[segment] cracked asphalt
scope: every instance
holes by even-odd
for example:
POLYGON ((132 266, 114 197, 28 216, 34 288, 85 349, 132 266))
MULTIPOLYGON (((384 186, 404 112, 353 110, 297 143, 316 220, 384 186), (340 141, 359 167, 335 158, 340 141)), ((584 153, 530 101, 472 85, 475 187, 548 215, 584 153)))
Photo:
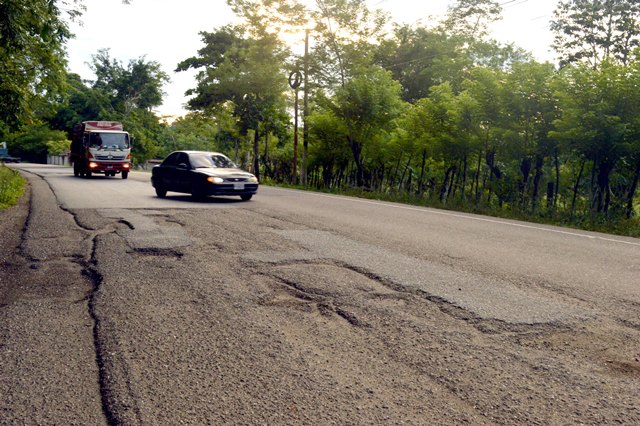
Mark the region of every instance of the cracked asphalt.
MULTIPOLYGON (((571 231, 426 210, 265 188, 249 204, 212 200, 200 204, 170 196, 164 209, 153 196, 147 207, 126 199, 120 207, 110 207, 101 196, 94 209, 57 183, 65 171, 31 169, 29 192, 19 205, 0 214, 0 424, 82 424, 133 425, 184 424, 640 424, 640 350, 639 241, 571 231)), ((133 173, 127 184, 132 198, 147 199, 148 177, 133 173)), ((122 181, 69 179, 72 185, 94 185, 123 195, 122 181)))

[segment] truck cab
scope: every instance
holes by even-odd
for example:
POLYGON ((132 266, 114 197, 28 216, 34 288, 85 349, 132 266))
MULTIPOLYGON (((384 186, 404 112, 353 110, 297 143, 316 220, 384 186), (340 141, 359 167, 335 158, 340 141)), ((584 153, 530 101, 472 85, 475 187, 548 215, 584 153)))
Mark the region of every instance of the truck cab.
POLYGON ((129 134, 123 130, 122 123, 116 122, 96 121, 98 122, 84 122, 75 126, 71 147, 71 160, 73 164, 75 176, 89 177, 94 173, 103 173, 107 176, 114 176, 121 173, 123 179, 127 179, 131 164, 131 142, 129 134))

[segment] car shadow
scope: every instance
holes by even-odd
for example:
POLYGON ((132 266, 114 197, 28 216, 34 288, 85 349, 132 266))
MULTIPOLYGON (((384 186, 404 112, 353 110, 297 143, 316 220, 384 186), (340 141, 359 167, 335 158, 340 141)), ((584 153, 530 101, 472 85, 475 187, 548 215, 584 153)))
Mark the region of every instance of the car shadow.
POLYGON ((160 200, 168 200, 188 203, 203 204, 223 204, 246 203, 251 201, 244 201, 237 197, 213 196, 209 196, 202 199, 194 199, 191 195, 187 195, 177 194, 173 195, 167 194, 165 198, 154 197, 160 200))

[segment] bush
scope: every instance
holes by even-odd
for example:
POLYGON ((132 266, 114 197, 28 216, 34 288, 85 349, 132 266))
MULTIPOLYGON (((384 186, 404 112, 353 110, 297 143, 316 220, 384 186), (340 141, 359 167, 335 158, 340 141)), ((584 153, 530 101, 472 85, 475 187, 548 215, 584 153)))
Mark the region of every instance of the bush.
POLYGON ((0 168, 0 210, 10 207, 16 204, 20 198, 24 194, 25 186, 25 179, 17 172, 3 165, 0 168))

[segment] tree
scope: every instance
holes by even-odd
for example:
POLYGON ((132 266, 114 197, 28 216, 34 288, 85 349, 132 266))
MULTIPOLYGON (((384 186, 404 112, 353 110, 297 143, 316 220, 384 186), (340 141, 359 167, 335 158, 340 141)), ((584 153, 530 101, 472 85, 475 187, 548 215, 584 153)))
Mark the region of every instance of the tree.
POLYGON ((413 28, 407 26, 395 27, 392 38, 384 40, 376 51, 375 62, 392 72, 394 79, 400 82, 402 86, 402 96, 405 101, 414 102, 429 95, 430 87, 449 81, 454 87, 459 87, 464 77, 465 70, 472 66, 472 59, 462 48, 462 42, 460 38, 454 37, 444 32, 419 27, 413 28))
POLYGON ((92 56, 91 67, 96 76, 96 80, 92 82, 92 87, 105 93, 110 98, 113 109, 125 115, 129 115, 135 109, 144 109, 149 110, 161 104, 163 95, 162 86, 169 81, 169 76, 162 70, 158 62, 145 60, 144 56, 134 60, 130 60, 126 68, 117 60, 110 57, 108 49, 101 49, 97 54, 92 56))
POLYGON ((558 54, 561 65, 579 62, 584 62, 595 68, 604 61, 613 60, 626 64, 631 60, 631 52, 640 45, 640 3, 636 0, 564 0, 559 3, 550 27, 555 34, 552 46, 558 54))
POLYGON ((353 77, 358 75, 370 66, 376 50, 374 46, 381 41, 386 34, 385 26, 388 21, 388 16, 379 11, 371 11, 364 0, 316 0, 316 9, 312 15, 316 23, 316 27, 314 31, 316 42, 315 59, 319 64, 316 70, 315 79, 321 87, 332 90, 339 86, 342 87, 353 77))
POLYGON ((625 120, 628 95, 625 84, 627 68, 606 62, 595 70, 583 65, 567 67, 556 82, 556 94, 559 98, 561 115, 555 122, 556 130, 551 132, 552 136, 567 142, 574 152, 593 162, 592 184, 594 189, 591 200, 592 208, 599 213, 607 213, 611 204, 610 176, 624 153, 624 143, 627 138, 628 126, 625 120))
POLYGON ((21 124, 33 121, 36 103, 51 99, 60 90, 65 72, 65 59, 64 44, 71 35, 58 4, 70 8, 68 12, 72 18, 81 14, 77 1, 59 2, 44 0, 32 0, 27 7, 24 0, 3 0, 0 4, 0 128, 17 129, 21 124))
POLYGON ((474 41, 484 39, 488 34, 488 28, 491 23, 501 19, 502 6, 497 2, 492 0, 456 0, 453 5, 449 6, 447 16, 443 24, 444 30, 463 37, 469 41, 474 41))
POLYGON ((64 143, 68 149, 67 133, 62 131, 55 131, 50 129, 45 125, 38 125, 24 126, 20 131, 13 133, 8 143, 10 152, 25 161, 40 163, 46 163, 47 155, 50 146, 54 146, 64 143))
MULTIPOLYGON (((555 72, 552 64, 548 63, 527 62, 514 64, 511 71, 506 77, 506 88, 503 92, 505 98, 504 103, 510 117, 507 127, 507 131, 512 147, 512 151, 519 163, 519 167, 522 177, 519 185, 522 207, 526 206, 527 200, 526 193, 530 191, 532 208, 536 210, 545 159, 551 157, 555 160, 555 165, 559 167, 557 148, 554 143, 548 136, 557 113, 555 97, 550 86, 551 79, 555 72)), ((559 185, 559 171, 556 167, 556 181, 554 185, 556 193, 559 185)))
POLYGON ((234 115, 238 118, 241 134, 246 135, 251 128, 254 134, 254 172, 259 178, 259 153, 258 148, 260 137, 261 123, 272 123, 284 115, 285 101, 284 96, 287 85, 286 78, 282 70, 288 52, 274 34, 263 33, 260 39, 246 36, 246 29, 241 26, 225 26, 212 33, 200 32, 205 46, 197 52, 199 56, 186 59, 179 64, 176 71, 184 71, 192 68, 200 70, 196 76, 197 86, 186 93, 195 96, 187 102, 190 109, 211 114, 228 103, 233 105, 234 115))
POLYGON ((74 125, 83 121, 100 119, 114 113, 113 112, 110 99, 103 91, 94 89, 86 85, 82 80, 78 74, 67 74, 64 87, 66 96, 62 97, 59 102, 55 104, 55 108, 51 115, 43 117, 53 129, 64 130, 68 132, 72 131, 74 125))
POLYGON ((385 131, 389 131, 394 119, 401 113, 403 106, 400 96, 400 84, 393 80, 390 73, 377 67, 372 67, 369 71, 348 81, 345 85, 337 90, 334 98, 327 100, 327 107, 338 118, 343 121, 347 130, 346 141, 351 150, 356 168, 356 182, 359 187, 364 185, 364 149, 381 134, 385 131))

